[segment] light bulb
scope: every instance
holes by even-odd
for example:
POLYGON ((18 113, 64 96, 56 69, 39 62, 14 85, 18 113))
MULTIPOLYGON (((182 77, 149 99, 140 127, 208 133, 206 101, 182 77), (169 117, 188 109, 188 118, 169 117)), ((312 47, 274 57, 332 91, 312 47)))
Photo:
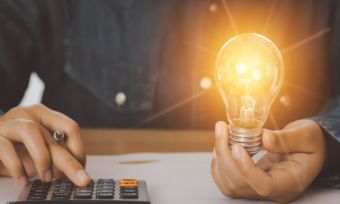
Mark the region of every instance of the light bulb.
POLYGON ((262 129, 268 115, 270 107, 282 86, 284 74, 284 67, 281 53, 274 43, 267 38, 259 34, 253 33, 239 34, 226 42, 219 52, 216 63, 216 80, 219 91, 226 107, 227 117, 230 128, 229 146, 239 143, 247 150, 250 155, 253 155, 261 149, 262 143, 262 129))

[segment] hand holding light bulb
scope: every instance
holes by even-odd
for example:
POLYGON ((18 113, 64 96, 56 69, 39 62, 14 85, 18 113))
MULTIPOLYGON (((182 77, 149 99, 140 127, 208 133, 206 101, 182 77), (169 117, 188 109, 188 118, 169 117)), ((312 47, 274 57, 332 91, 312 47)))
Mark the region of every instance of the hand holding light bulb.
POLYGON ((287 202, 293 200, 305 190, 320 172, 323 166, 325 159, 325 141, 324 136, 318 124, 311 120, 299 120, 289 124, 282 130, 273 131, 267 130, 263 130, 263 148, 272 153, 267 155, 259 162, 255 165, 246 150, 239 144, 234 144, 230 150, 227 145, 230 137, 228 127, 226 123, 221 121, 216 124, 215 131, 215 156, 212 161, 211 172, 216 184, 224 195, 229 197, 236 198, 259 199, 272 200, 280 202, 287 202))
POLYGON ((325 160, 325 143, 323 134, 318 124, 310 120, 301 120, 290 123, 282 130, 274 131, 262 130, 272 103, 279 91, 283 81, 283 65, 281 53, 275 45, 268 39, 261 35, 253 33, 239 35, 228 41, 219 52, 217 60, 216 79, 218 88, 225 104, 229 126, 224 122, 217 122, 215 129, 215 142, 214 157, 212 161, 212 174, 215 182, 224 195, 237 198, 265 199, 286 202, 295 198, 306 189, 319 173, 325 160), (266 155, 256 164, 251 160, 251 156, 259 152, 262 147, 271 153, 266 155))

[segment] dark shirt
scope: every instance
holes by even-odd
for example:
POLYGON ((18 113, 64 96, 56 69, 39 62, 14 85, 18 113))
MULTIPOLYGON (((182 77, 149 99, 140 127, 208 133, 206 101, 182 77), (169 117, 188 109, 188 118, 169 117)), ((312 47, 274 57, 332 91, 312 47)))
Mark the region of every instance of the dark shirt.
MULTIPOLYGON (((216 120, 225 120, 225 109, 217 91, 213 88, 207 91, 201 90, 200 81, 204 76, 214 80, 214 64, 217 52, 226 40, 238 33, 251 32, 261 33, 273 40, 284 53, 285 69, 285 82, 278 98, 274 103, 266 127, 274 129, 280 128, 290 121, 317 115, 323 104, 338 94, 340 89, 340 4, 334 0, 300 0, 274 1, 232 0, 224 4, 220 1, 173 0, 75 0, 71 1, 61 0, 56 1, 42 0, 2 0, 0 6, 0 107, 6 111, 18 104, 26 88, 30 73, 36 72, 46 84, 42 102, 51 108, 63 112, 78 121, 81 126, 108 127, 179 128, 212 128, 216 120), (286 52, 290 46, 319 32, 325 30, 324 34, 293 50, 286 52), (118 105, 114 99, 120 91, 126 95, 126 103, 118 105)), ((323 128, 330 144, 336 146, 328 149, 331 153, 339 150, 340 134, 340 126, 339 99, 329 110, 322 115, 314 118, 323 128)))

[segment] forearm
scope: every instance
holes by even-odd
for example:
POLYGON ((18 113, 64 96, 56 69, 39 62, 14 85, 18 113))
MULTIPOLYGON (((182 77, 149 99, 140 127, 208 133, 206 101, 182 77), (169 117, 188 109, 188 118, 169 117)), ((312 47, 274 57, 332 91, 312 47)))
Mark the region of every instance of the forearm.
POLYGON ((319 116, 312 118, 315 122, 317 122, 322 129, 326 142, 326 160, 323 168, 316 182, 320 184, 340 188, 340 129, 340 96, 330 102, 325 113, 319 116))

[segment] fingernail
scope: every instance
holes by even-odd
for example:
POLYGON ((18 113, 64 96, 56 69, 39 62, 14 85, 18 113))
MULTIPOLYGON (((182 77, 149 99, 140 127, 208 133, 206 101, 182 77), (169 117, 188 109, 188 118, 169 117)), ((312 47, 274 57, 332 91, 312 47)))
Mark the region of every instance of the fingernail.
POLYGON ((44 176, 44 180, 45 182, 49 182, 52 181, 53 176, 52 173, 51 169, 47 170, 44 176))
POLYGON ((242 153, 239 146, 237 145, 233 145, 232 148, 232 154, 235 159, 242 160, 242 153))
POLYGON ((19 184, 19 185, 24 186, 26 186, 28 184, 28 180, 26 176, 22 176, 17 180, 19 184))
POLYGON ((215 131, 215 136, 216 138, 221 136, 223 132, 223 127, 221 123, 222 122, 217 122, 216 125, 215 129, 216 133, 215 131))
POLYGON ((90 179, 89 178, 89 177, 87 173, 83 170, 78 170, 76 174, 78 179, 80 182, 84 182, 90 179))

